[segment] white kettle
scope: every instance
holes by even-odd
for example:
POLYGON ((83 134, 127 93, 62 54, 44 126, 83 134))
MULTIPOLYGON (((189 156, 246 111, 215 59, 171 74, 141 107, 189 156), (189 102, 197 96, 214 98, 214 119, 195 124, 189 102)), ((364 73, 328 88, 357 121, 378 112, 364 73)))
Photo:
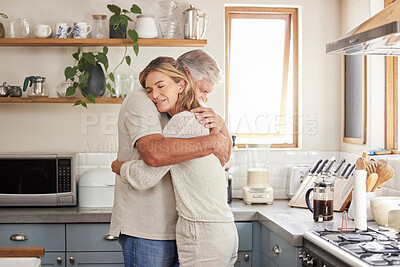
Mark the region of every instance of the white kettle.
POLYGON ((210 21, 208 16, 203 12, 201 10, 197 9, 192 5, 189 6, 191 7, 183 12, 184 16, 184 38, 187 39, 201 39, 204 37, 208 23, 210 21))

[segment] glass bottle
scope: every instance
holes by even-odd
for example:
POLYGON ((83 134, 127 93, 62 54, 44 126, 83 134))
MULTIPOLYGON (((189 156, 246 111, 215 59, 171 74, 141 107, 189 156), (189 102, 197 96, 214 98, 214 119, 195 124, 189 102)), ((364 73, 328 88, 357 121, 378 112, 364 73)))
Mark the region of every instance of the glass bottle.
POLYGON ((92 15, 93 21, 93 27, 92 38, 107 38, 108 36, 106 22, 107 15, 92 15))

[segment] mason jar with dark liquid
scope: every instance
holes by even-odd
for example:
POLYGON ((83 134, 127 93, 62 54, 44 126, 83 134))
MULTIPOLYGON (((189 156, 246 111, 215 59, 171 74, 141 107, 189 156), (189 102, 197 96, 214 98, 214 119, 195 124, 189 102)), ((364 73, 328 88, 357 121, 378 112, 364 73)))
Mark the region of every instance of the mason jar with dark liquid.
POLYGON ((308 189, 307 194, 306 192, 305 198, 307 205, 309 209, 313 214, 313 218, 315 222, 329 221, 333 220, 333 209, 334 189, 334 185, 331 181, 324 179, 320 179, 316 181, 315 180, 313 188, 308 189), (310 199, 310 193, 313 192, 313 207, 311 206, 310 199))

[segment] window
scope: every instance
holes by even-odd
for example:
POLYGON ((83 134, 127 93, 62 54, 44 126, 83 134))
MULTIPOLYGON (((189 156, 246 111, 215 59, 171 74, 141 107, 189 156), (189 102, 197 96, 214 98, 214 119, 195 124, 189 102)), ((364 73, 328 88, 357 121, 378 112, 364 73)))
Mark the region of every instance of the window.
POLYGON ((226 82, 226 94, 225 109, 226 119, 230 132, 237 135, 239 144, 271 144, 271 147, 298 147, 298 46, 297 9, 291 8, 243 7, 225 7, 226 60, 225 64, 226 82))

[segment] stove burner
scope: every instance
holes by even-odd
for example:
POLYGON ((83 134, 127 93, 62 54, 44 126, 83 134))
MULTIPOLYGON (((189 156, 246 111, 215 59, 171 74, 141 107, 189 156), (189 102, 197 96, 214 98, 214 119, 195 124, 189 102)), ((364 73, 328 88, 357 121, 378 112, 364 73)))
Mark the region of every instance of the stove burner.
POLYGON ((372 235, 368 234, 360 234, 356 233, 354 234, 347 234, 339 235, 338 237, 343 240, 353 242, 358 242, 356 243, 363 242, 368 242, 374 240, 374 238, 372 235))
POLYGON ((334 231, 325 229, 325 231, 314 231, 314 233, 326 241, 336 246, 354 256, 373 266, 394 266, 392 265, 400 266, 400 234, 396 234, 376 229, 369 228, 365 231, 356 230, 350 231, 334 231))
POLYGON ((389 255, 382 257, 388 262, 389 262, 390 265, 399 265, 400 263, 400 256, 395 254, 396 255, 389 255))
POLYGON ((392 245, 382 244, 381 244, 377 242, 370 242, 368 243, 362 244, 359 246, 363 249, 368 252, 375 253, 400 253, 400 249, 392 245))

